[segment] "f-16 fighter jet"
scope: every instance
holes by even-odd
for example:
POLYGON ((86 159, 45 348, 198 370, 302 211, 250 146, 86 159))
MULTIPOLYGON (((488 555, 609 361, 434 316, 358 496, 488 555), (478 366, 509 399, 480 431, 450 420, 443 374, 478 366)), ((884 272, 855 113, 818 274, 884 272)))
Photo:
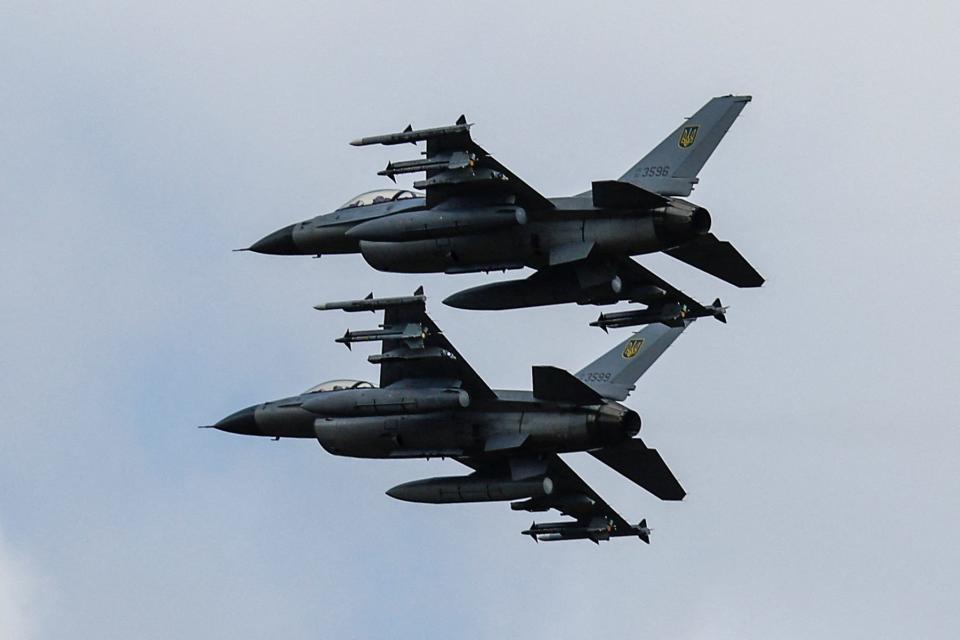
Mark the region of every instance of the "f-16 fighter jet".
POLYGON ((531 267, 537 271, 528 278, 485 285, 459 292, 447 298, 445 304, 464 309, 506 309, 563 303, 606 304, 624 301, 644 303, 648 308, 635 321, 681 324, 684 318, 716 314, 638 264, 629 256, 660 251, 740 287, 759 287, 764 280, 733 246, 710 233, 711 217, 706 208, 677 197, 689 195, 698 180, 696 176, 751 97, 727 96, 712 99, 616 181, 594 181, 591 190, 572 197, 546 198, 516 176, 471 139, 470 125, 463 116, 452 126, 402 132, 353 140, 353 146, 427 143, 420 158, 390 163, 379 174, 395 180, 396 175, 423 172, 426 178, 413 184, 426 193, 398 189, 374 191, 355 197, 333 212, 282 228, 251 245, 250 251, 268 254, 331 254, 360 252, 369 264, 381 271, 466 273, 531 267))
POLYGON ((466 475, 415 480, 388 489, 387 495, 403 501, 438 504, 511 500, 513 509, 537 513, 555 509, 573 518, 562 522, 535 523, 523 532, 537 541, 584 539, 596 542, 622 536, 636 536, 649 543, 647 523, 630 524, 581 479, 557 454, 584 450, 662 500, 681 500, 685 493, 656 450, 649 448, 636 436, 642 424, 638 414, 621 403, 634 388, 634 384, 687 326, 671 328, 658 323, 644 328, 575 374, 550 366, 532 367, 533 391, 492 390, 469 365, 426 313, 422 287, 413 296, 329 303, 316 308, 353 312, 384 310, 384 321, 377 330, 349 331, 336 341, 348 345, 370 341, 382 341, 382 351, 367 359, 380 367, 379 385, 357 380, 337 380, 314 386, 302 394, 251 406, 220 420, 213 428, 237 434, 271 437, 314 438, 331 454, 360 458, 453 458, 472 470, 466 475))

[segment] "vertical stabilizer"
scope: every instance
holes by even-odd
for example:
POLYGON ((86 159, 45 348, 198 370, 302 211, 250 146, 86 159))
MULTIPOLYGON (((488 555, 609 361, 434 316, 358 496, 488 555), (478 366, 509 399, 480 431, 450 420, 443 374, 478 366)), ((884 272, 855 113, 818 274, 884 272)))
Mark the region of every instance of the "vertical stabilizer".
POLYGON ((698 181, 697 175, 745 106, 751 100, 751 96, 729 96, 713 98, 621 177, 619 181, 626 181, 664 196, 688 196, 698 181))
POLYGON ((634 383, 640 378, 679 336, 692 321, 688 320, 681 327, 671 327, 661 324, 651 324, 631 336, 577 373, 577 377, 606 398, 617 400, 624 400, 635 387, 634 383))

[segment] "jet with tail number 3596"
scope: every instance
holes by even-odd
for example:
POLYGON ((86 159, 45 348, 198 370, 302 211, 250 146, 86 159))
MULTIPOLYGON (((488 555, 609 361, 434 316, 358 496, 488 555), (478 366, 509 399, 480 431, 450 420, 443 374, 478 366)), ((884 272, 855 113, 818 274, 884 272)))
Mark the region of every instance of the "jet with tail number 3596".
POLYGON ((253 244, 248 250, 264 254, 307 255, 359 253, 377 270, 410 273, 459 273, 531 268, 536 271, 527 278, 483 285, 455 293, 444 301, 450 306, 467 309, 507 309, 565 303, 605 305, 627 300, 647 307, 619 320, 619 325, 661 322, 675 327, 692 317, 713 316, 722 319, 721 305, 702 305, 636 262, 631 256, 662 252, 739 287, 758 287, 765 281, 731 244, 711 234, 712 217, 705 207, 686 200, 698 181, 698 174, 751 97, 729 95, 712 99, 618 179, 593 182, 591 190, 572 196, 547 199, 471 139, 470 125, 463 116, 453 125, 361 138, 350 143, 356 146, 425 143, 425 151, 413 159, 391 162, 378 174, 394 180, 400 174, 423 173, 425 178, 414 183, 415 190, 381 189, 352 198, 335 211, 279 229, 253 244))

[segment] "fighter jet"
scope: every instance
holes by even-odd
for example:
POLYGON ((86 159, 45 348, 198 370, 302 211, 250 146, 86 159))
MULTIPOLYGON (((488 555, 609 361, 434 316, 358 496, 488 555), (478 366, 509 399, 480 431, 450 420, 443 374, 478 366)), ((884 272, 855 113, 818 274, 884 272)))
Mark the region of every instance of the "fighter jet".
POLYGON ((579 477, 557 454, 584 450, 662 500, 681 500, 686 494, 657 451, 636 437, 641 427, 640 415, 623 404, 638 380, 690 323, 673 329, 656 323, 632 335, 574 375, 553 366, 533 366, 531 391, 492 390, 457 351, 427 314, 422 287, 412 296, 335 302, 316 306, 320 310, 384 311, 383 323, 375 330, 349 331, 336 341, 348 345, 371 341, 382 342, 381 351, 367 359, 380 367, 379 385, 359 380, 336 380, 317 385, 300 394, 247 407, 211 426, 229 433, 276 438, 315 438, 330 454, 360 458, 452 458, 471 469, 468 475, 429 478, 404 483, 387 490, 387 496, 410 502, 440 504, 511 500, 514 511, 544 512, 554 508, 573 519, 533 524, 522 532, 537 541, 584 539, 595 542, 630 535, 650 542, 646 521, 631 525, 579 477))
POLYGON ((764 280, 731 244, 710 234, 711 217, 706 208, 677 197, 689 195, 698 181, 697 175, 751 96, 729 96, 712 99, 616 181, 594 181, 591 190, 571 197, 546 198, 514 174, 473 141, 464 115, 454 125, 368 137, 352 141, 354 146, 427 143, 420 158, 389 163, 379 174, 395 180, 397 175, 423 172, 426 178, 413 184, 426 193, 397 189, 372 191, 353 198, 335 211, 277 230, 252 245, 248 250, 266 254, 321 254, 360 253, 371 266, 381 271, 465 273, 531 267, 537 271, 528 278, 484 285, 453 294, 444 303, 464 309, 505 309, 574 302, 599 305, 625 301, 644 303, 648 308, 633 315, 632 323, 663 322, 679 326, 685 318, 711 315, 723 319, 716 309, 701 305, 636 262, 629 256, 660 251, 739 287, 759 287, 764 280))

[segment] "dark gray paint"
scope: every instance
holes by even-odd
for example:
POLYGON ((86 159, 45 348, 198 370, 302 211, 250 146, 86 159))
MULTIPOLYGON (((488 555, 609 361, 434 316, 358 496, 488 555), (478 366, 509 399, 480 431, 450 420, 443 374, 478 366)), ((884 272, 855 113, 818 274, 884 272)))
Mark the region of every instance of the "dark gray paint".
POLYGON ((533 367, 533 391, 494 391, 479 377, 425 312, 425 297, 419 288, 414 296, 334 302, 316 306, 318 310, 340 309, 351 313, 384 310, 384 319, 378 330, 350 331, 338 341, 351 345, 357 339, 382 341, 381 354, 369 358, 381 368, 380 389, 352 383, 343 389, 313 391, 237 411, 213 426, 229 433, 270 437, 315 438, 329 454, 359 458, 453 458, 476 470, 471 475, 428 479, 405 483, 387 491, 389 496, 412 502, 446 503, 530 499, 512 504, 513 508, 539 512, 554 508, 576 519, 525 534, 542 540, 587 539, 597 542, 614 537, 634 535, 649 543, 647 527, 627 523, 556 456, 560 453, 591 451, 617 471, 665 500, 681 500, 684 492, 655 450, 649 449, 636 436, 642 426, 639 415, 617 401, 627 398, 635 383, 686 327, 668 328, 656 324, 633 335, 574 375, 554 367, 533 367), (556 537, 561 526, 564 536, 556 537))
POLYGON ((414 185, 427 191, 425 200, 406 200, 336 211, 271 233, 250 247, 253 252, 279 254, 361 253, 368 264, 381 271, 409 273, 464 273, 533 267, 540 277, 463 291, 445 301, 461 308, 505 309, 568 302, 583 304, 608 304, 623 300, 647 304, 653 323, 666 305, 678 305, 683 317, 708 315, 705 308, 655 276, 641 277, 628 257, 662 251, 742 288, 760 286, 764 280, 734 248, 710 235, 711 217, 705 208, 675 197, 689 195, 700 171, 750 97, 726 96, 712 99, 617 181, 594 182, 593 190, 575 197, 547 199, 512 173, 472 140, 464 117, 454 126, 400 132, 354 140, 353 146, 426 142, 425 158, 391 163, 380 173, 393 178, 400 173, 425 172, 426 178, 414 185), (636 293, 656 283, 662 290, 656 301, 636 293), (556 280, 572 274, 562 285, 565 297, 549 294, 556 280))

